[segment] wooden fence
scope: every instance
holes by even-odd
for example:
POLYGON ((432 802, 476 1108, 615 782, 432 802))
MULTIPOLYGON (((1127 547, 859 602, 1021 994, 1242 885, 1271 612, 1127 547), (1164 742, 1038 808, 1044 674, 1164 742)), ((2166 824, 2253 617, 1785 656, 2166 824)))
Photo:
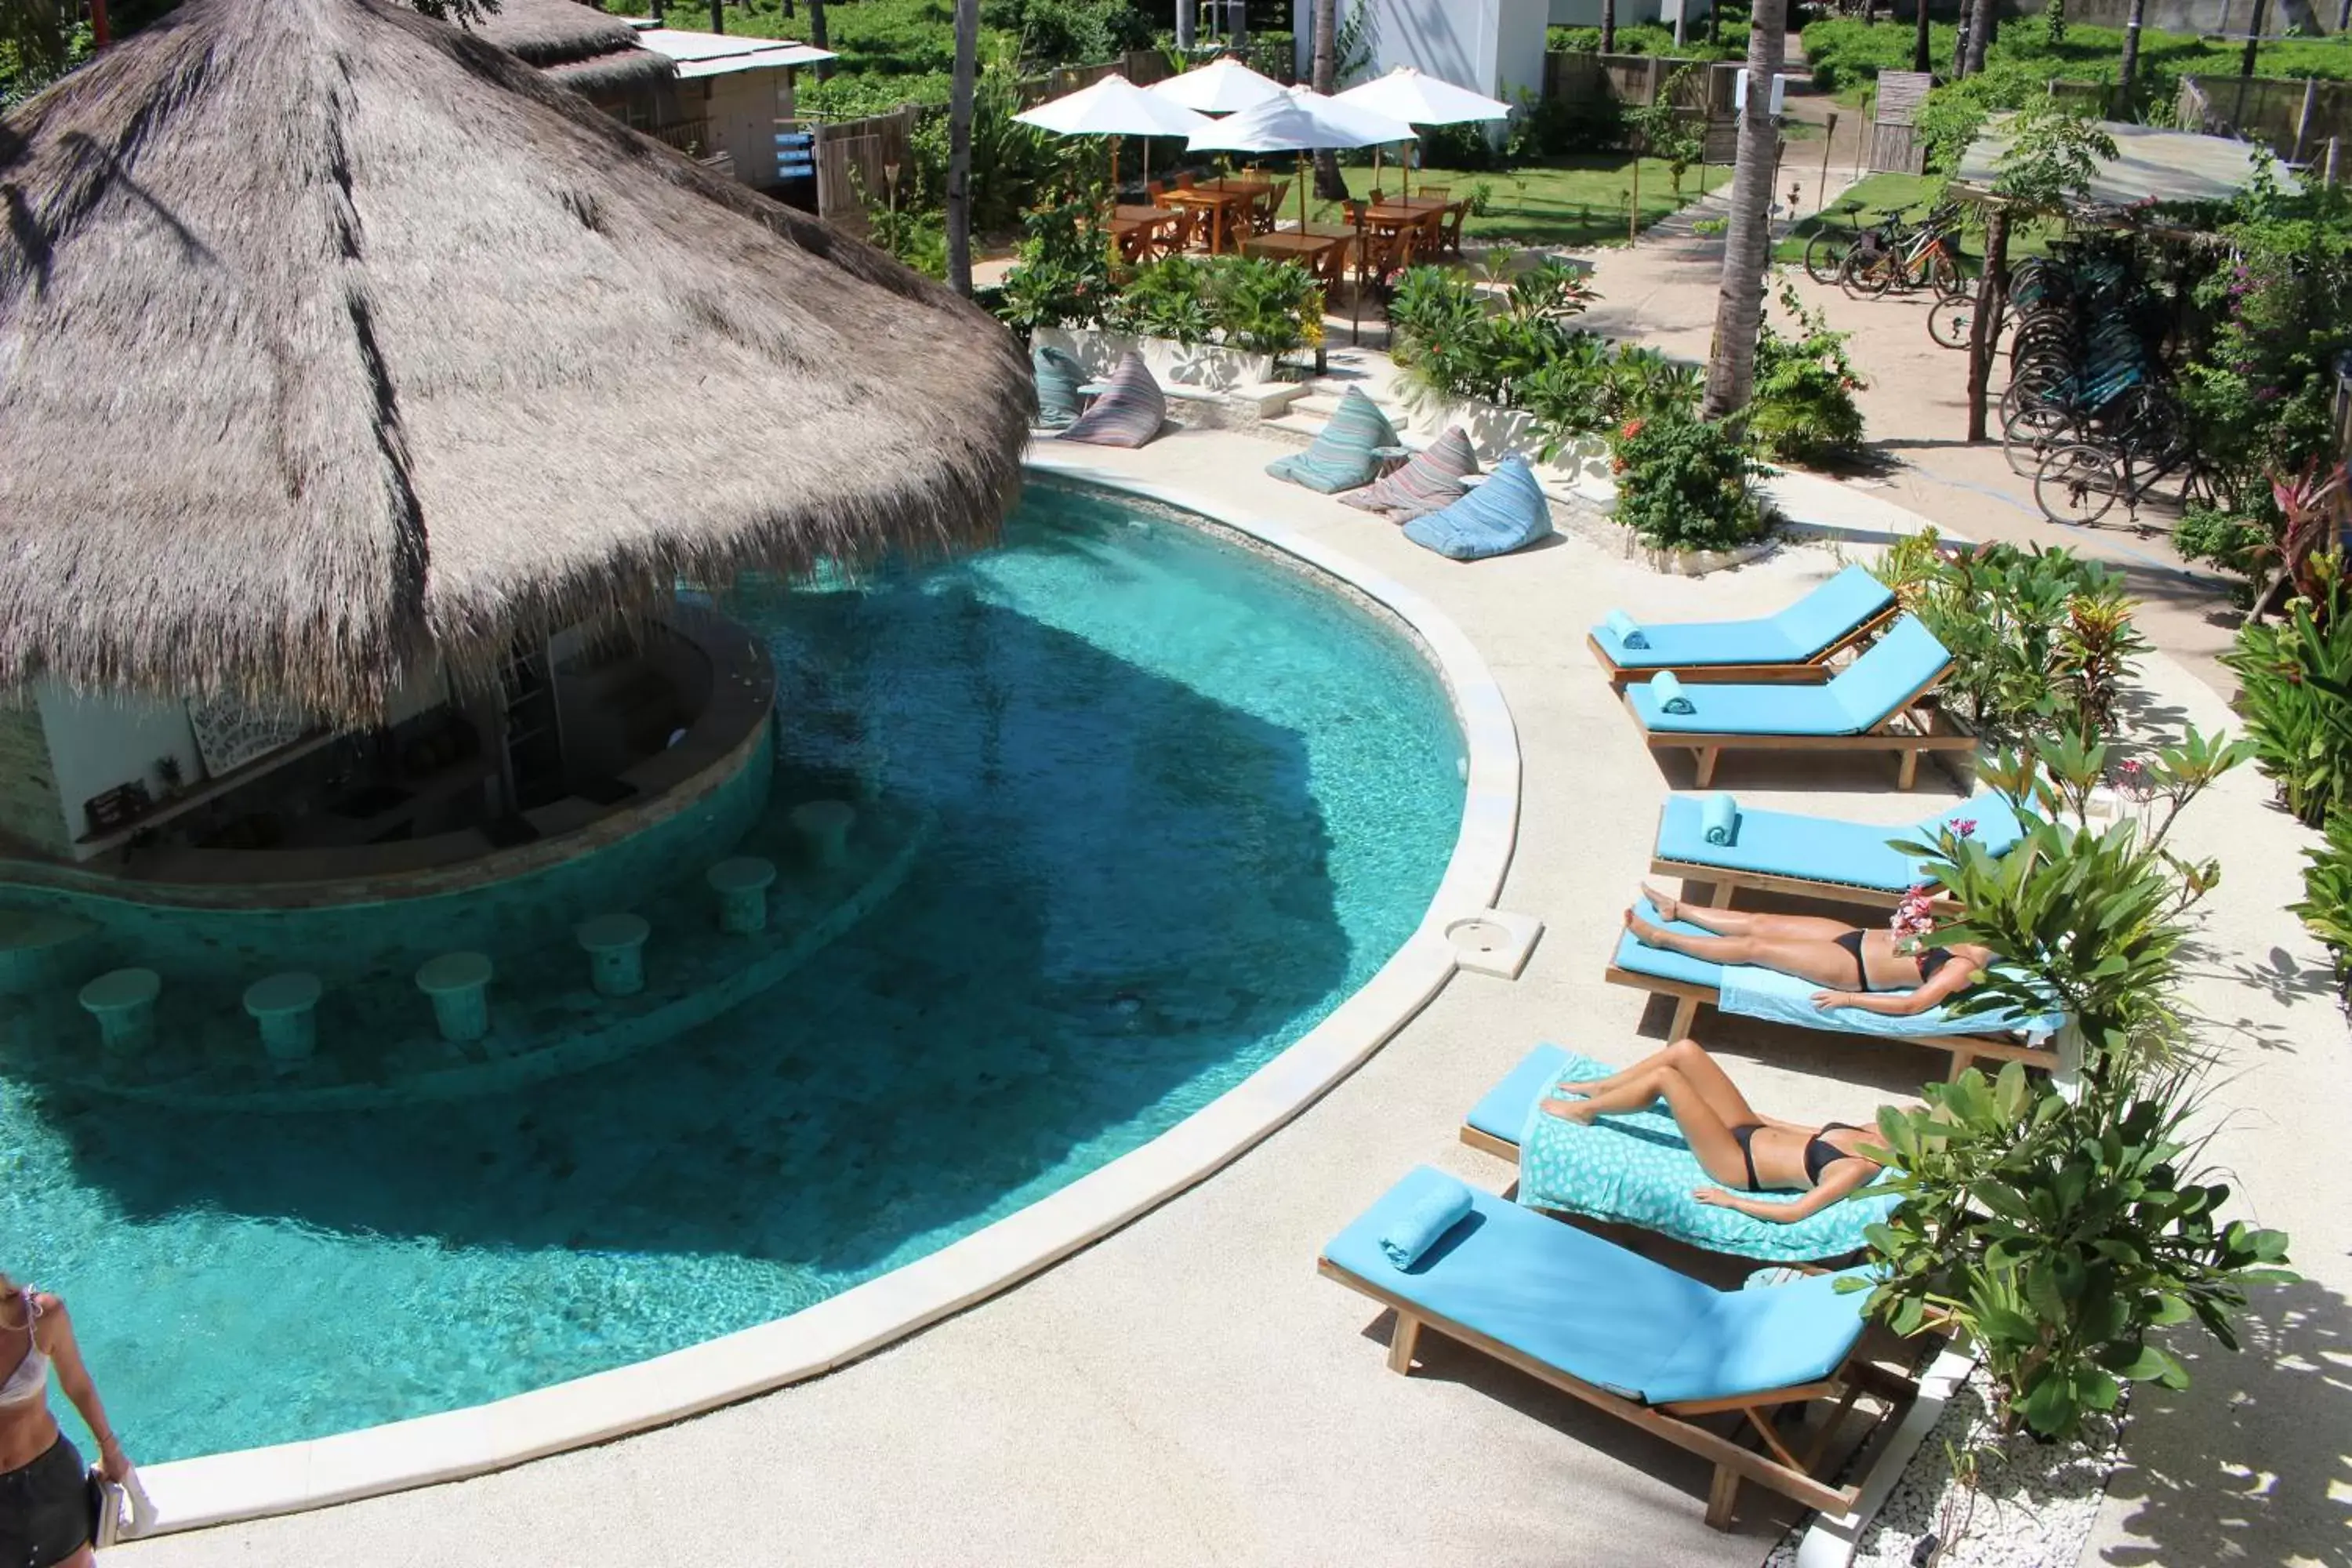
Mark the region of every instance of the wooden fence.
POLYGON ((1737 160, 1738 120, 1734 105, 1738 74, 1743 68, 1738 62, 1705 62, 1672 58, 1555 50, 1546 55, 1544 96, 1572 101, 1603 96, 1631 109, 1654 105, 1662 92, 1670 92, 1679 117, 1704 123, 1701 132, 1704 163, 1726 165, 1737 160))
POLYGON ((2299 164, 2318 158, 2331 140, 2352 144, 2352 84, 2325 80, 2202 76, 2183 76, 2180 80, 2177 106, 2178 122, 2184 127, 2263 143, 2284 161, 2299 164))
POLYGON ((782 130, 812 134, 819 217, 859 237, 869 232, 865 207, 868 197, 877 203, 887 202, 894 167, 903 176, 908 165, 912 132, 924 109, 911 102, 884 115, 826 123, 782 121, 782 130))

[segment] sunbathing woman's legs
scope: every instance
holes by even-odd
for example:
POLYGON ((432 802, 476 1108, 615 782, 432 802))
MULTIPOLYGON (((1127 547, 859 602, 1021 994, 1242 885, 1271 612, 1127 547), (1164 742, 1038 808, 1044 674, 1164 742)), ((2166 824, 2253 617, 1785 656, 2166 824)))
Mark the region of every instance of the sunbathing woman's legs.
MULTIPOLYGON (((1549 1100, 1544 1108, 1551 1113, 1589 1124, 1597 1116, 1640 1109, 1663 1097, 1691 1150, 1710 1176, 1733 1191, 1748 1188, 1748 1162, 1730 1126, 1691 1080, 1675 1066, 1658 1064, 1616 1075, 1607 1091, 1579 1100, 1549 1100)), ((1751 1114, 1742 1125, 1757 1120, 1751 1114)))
POLYGON ((1850 923, 1824 917, 1716 909, 1666 898, 1645 883, 1640 889, 1665 920, 1695 924, 1717 934, 1834 941, 1859 929, 1850 923))
POLYGON ((1825 987, 1850 989, 1855 985, 1855 959, 1832 938, 1756 934, 1730 935, 1698 935, 1673 931, 1644 920, 1628 909, 1624 921, 1642 942, 1719 964, 1751 964, 1791 975, 1825 987))
MULTIPOLYGON (((1760 1123, 1766 1120, 1755 1111, 1726 1073, 1694 1039, 1684 1038, 1607 1078, 1575 1084, 1575 1092, 1587 1098, 1611 1092, 1623 1084, 1644 1077, 1654 1068, 1670 1067, 1681 1073, 1699 1096, 1728 1128, 1760 1123)), ((1546 1100, 1546 1108, 1571 1103, 1563 1097, 1546 1100)))

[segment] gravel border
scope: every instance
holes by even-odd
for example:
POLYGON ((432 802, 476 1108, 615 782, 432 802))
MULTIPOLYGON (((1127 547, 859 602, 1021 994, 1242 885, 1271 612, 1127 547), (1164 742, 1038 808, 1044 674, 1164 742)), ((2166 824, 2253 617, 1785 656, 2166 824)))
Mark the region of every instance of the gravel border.
MULTIPOLYGON (((2081 1441, 2044 1445, 2023 1432, 1999 1437, 1992 1419, 1990 1380, 1980 1365, 1955 1391, 1875 1519, 1864 1529, 1851 1562, 1860 1568, 2074 1568, 2084 1551, 2121 1454, 2122 1411, 2087 1420, 2081 1441), (1980 1482, 1972 1498, 1952 1475, 1951 1455, 1971 1446, 1980 1447, 1980 1482), (1958 1536, 1937 1555, 1942 1537, 1958 1536)), ((1809 1521, 1790 1531, 1767 1558, 1765 1568, 1794 1568, 1809 1521)))

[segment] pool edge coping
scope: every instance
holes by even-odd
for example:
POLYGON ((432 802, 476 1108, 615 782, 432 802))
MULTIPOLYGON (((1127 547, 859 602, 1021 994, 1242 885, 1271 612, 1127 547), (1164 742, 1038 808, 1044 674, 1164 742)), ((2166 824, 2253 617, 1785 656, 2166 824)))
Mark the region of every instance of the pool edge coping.
POLYGON ((1367 597, 1401 621, 1436 668, 1461 731, 1467 761, 1461 823, 1444 874, 1415 929, 1372 976, 1301 1037, 1223 1094, 1142 1145, 948 1246, 793 1314, 629 1364, 479 1405, 307 1440, 159 1464, 141 1472, 157 1511, 142 1538, 299 1511, 485 1474, 662 1426, 835 1371, 1024 1282, 1200 1184, 1295 1120, 1414 1019, 1456 973, 1455 952, 1444 933, 1452 921, 1493 907, 1516 848, 1522 763, 1514 722, 1497 681, 1466 634, 1423 595, 1286 523, 1092 466, 1080 456, 1031 450, 1024 467, 1174 507, 1258 542, 1367 597))

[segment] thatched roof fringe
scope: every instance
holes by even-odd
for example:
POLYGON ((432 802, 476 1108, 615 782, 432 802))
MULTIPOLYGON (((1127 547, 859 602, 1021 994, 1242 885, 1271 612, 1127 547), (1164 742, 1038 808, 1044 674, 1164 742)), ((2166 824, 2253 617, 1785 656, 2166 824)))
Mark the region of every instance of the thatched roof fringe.
POLYGON ((499 9, 472 25, 472 31, 534 65, 545 68, 616 51, 640 50, 635 29, 625 21, 577 0, 499 0, 499 9))
POLYGON ((436 658, 464 679, 494 670, 512 640, 642 606, 677 581, 942 550, 991 539, 1015 484, 1033 399, 1022 354, 994 321, 891 260, 628 131, 499 48, 386 0, 195 0, 20 109, 0 135, 0 678, 292 701, 322 717, 365 722, 410 673, 436 658))
POLYGON ((624 92, 675 79, 677 63, 657 52, 640 47, 540 68, 547 78, 571 89, 590 94, 624 92))

